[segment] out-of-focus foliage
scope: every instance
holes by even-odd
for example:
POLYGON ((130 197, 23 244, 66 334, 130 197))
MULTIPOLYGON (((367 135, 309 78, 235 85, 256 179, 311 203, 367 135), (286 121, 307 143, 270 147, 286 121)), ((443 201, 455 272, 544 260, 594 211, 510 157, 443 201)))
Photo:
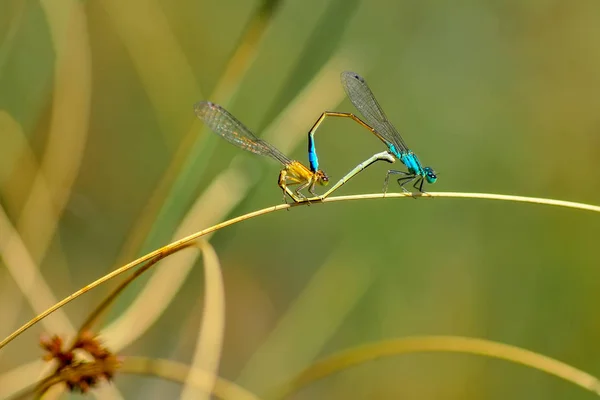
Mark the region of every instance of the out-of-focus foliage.
MULTIPOLYGON (((598 1, 471 1, 455 2, 371 0, 296 0, 265 4, 258 1, 120 0, 36 2, 0 1, 0 198, 3 242, 14 228, 28 251, 3 255, 0 267, 0 334, 2 338, 57 300, 121 265, 176 238, 240 214, 280 202, 277 163, 244 153, 209 132, 194 116, 192 103, 204 99, 219 102, 249 127, 295 158, 306 162, 305 134, 323 109, 355 112, 339 85, 338 74, 346 68, 364 74, 383 108, 423 163, 439 171, 439 181, 427 190, 506 193, 600 203, 600 8, 598 1), (40 285, 25 296, 17 283, 27 282, 28 264, 43 277, 48 297, 40 285), (191 214, 194 222, 181 226, 191 214)), ((293 208, 224 229, 211 238, 224 274, 226 317, 220 375, 259 395, 322 356, 362 343, 416 334, 475 336, 524 347, 558 359, 596 375, 600 373, 600 326, 595 306, 600 300, 600 260, 597 247, 600 219, 586 212, 521 204, 459 199, 388 199, 293 208)), ((499 361, 452 354, 428 354, 385 359, 345 371, 305 389, 294 398, 362 399, 385 398, 452 399, 587 399, 591 394, 548 375, 499 361)), ((203 308, 203 264, 197 262, 160 318, 121 353, 191 362, 203 308)), ((384 148, 376 138, 350 121, 330 119, 316 134, 321 164, 334 182, 359 162, 384 148)), ((110 290, 109 284, 66 306, 63 317, 53 316, 0 351, 0 371, 7 371, 41 356, 35 340, 42 330, 69 328, 60 317, 77 326, 110 290)), ((181 387, 161 380, 117 375, 115 384, 126 398, 175 398, 181 387)), ((380 192, 388 165, 375 165, 339 190, 348 193, 380 192)), ((133 284, 113 308, 108 323, 122 313, 143 289, 145 280, 133 284)), ((154 267, 168 278, 171 263, 154 267)))

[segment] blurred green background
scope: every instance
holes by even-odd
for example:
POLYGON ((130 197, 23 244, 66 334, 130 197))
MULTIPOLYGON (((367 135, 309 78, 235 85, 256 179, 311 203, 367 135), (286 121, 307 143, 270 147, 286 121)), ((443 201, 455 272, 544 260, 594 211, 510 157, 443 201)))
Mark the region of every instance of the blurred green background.
MULTIPOLYGON (((203 127, 192 111, 194 102, 207 99, 222 104, 249 127, 299 161, 306 161, 306 133, 323 110, 355 112, 338 82, 341 70, 353 70, 365 76, 384 109, 424 164, 441 173, 432 191, 490 192, 600 203, 600 8, 597 1, 431 1, 351 0, 260 1, 152 0, 41 1, 7 0, 0 2, 0 203, 1 207, 0 334, 3 338, 54 302, 125 263, 181 237, 231 217, 282 202, 277 180, 279 164, 238 150, 203 127), (14 246, 15 234, 25 247, 14 246)), ((219 256, 224 277, 226 316, 220 375, 260 394, 319 358, 359 344, 412 335, 455 335, 479 337, 523 347, 557 359, 596 375, 600 374, 600 324, 596 312, 600 299, 599 216, 582 211, 513 203, 463 199, 388 199, 325 204, 274 213, 218 231, 210 240, 219 256)), ((467 355, 434 353, 396 357, 372 362, 318 382, 293 396, 297 399, 531 399, 588 399, 593 395, 557 378, 511 363, 467 355)), ((119 352, 124 355, 145 355, 190 363, 201 323, 204 291, 202 260, 184 260, 177 255, 134 283, 116 303, 103 326, 117 320, 144 289, 152 274, 162 274, 151 293, 161 300, 161 283, 175 282, 163 313, 119 352)), ((328 119, 317 135, 321 165, 335 182, 359 162, 384 148, 376 138, 350 121, 328 119)), ((37 340, 41 332, 69 335, 69 323, 76 328, 117 283, 112 282, 80 298, 0 351, 0 371, 4 373, 40 357, 37 340)), ((181 385, 155 378, 118 375, 116 385, 124 398, 177 398, 181 385)), ((388 164, 371 167, 337 192, 347 194, 380 192, 388 164)), ((144 302, 136 313, 150 315, 156 305, 144 302)))

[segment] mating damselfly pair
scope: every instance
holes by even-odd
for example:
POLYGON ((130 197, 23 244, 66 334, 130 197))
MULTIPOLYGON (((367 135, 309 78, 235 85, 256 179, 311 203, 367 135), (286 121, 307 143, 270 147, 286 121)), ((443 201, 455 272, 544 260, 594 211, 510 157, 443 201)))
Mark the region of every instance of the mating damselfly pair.
POLYGON ((395 127, 390 123, 366 82, 361 76, 353 72, 346 71, 341 73, 341 82, 349 99, 362 115, 366 122, 351 113, 324 111, 308 133, 308 149, 309 167, 295 160, 290 159, 272 145, 256 136, 230 113, 215 103, 203 101, 194 105, 196 115, 212 130, 234 145, 256 154, 268 156, 280 162, 284 167, 280 172, 278 183, 283 192, 285 202, 287 194, 296 202, 323 200, 357 174, 376 161, 385 161, 393 163, 398 159, 407 167, 407 171, 389 169, 385 178, 383 191, 386 192, 390 175, 402 175, 397 180, 404 192, 409 193, 405 186, 412 182, 414 188, 422 193, 424 181, 433 185, 437 179, 435 171, 429 167, 423 167, 418 158, 408 147, 395 127), (320 169, 315 144, 314 134, 326 117, 341 117, 350 118, 373 133, 387 146, 387 151, 375 154, 357 166, 322 195, 317 195, 314 190, 316 184, 324 186, 330 182, 327 174, 320 169), (299 192, 306 188, 314 197, 308 198, 299 192), (295 191, 291 191, 288 186, 298 185, 295 191))

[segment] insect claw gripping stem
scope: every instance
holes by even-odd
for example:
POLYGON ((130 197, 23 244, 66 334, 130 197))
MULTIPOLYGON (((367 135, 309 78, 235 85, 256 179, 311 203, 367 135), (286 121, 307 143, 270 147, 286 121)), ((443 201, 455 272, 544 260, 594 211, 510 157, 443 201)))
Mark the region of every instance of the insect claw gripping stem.
POLYGON ((416 175, 413 175, 402 178, 399 178, 397 181, 398 183, 401 187, 404 193, 410 193, 412 197, 416 199, 416 198, 410 191, 406 189, 405 185, 415 180, 417 176, 416 175))

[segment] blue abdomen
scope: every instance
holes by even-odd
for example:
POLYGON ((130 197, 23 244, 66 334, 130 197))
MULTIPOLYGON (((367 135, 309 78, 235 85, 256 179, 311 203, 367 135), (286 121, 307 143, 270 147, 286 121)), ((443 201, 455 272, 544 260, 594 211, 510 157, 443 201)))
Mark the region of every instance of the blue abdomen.
POLYGON ((314 141, 314 137, 311 135, 309 135, 308 142, 308 157, 311 171, 315 172, 319 169, 319 164, 314 141))

